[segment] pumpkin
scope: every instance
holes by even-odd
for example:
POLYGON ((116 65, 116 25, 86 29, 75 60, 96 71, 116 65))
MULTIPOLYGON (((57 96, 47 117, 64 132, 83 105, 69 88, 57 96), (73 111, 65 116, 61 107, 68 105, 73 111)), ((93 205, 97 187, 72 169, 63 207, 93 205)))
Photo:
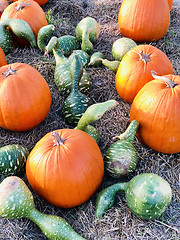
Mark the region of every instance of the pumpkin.
POLYGON ((173 1, 174 0, 168 0, 168 2, 170 10, 172 9, 173 1))
POLYGON ((0 19, 1 17, 1 16, 4 10, 9 4, 10 3, 6 0, 0 0, 0 19))
POLYGON ((6 218, 14 219, 21 218, 27 218, 37 224, 47 238, 51 240, 57 239, 61 240, 62 239, 70 240, 74 239, 79 240, 86 240, 75 232, 69 224, 62 218, 58 216, 53 215, 49 215, 42 213, 35 208, 34 203, 33 196, 24 181, 20 178, 16 176, 11 176, 4 179, 0 184, 0 216, 6 218))
MULTIPOLYGON (((18 1, 11 3, 4 11, 1 17, 2 20, 9 18, 17 19, 21 19, 27 22, 30 26, 33 32, 35 37, 37 38, 38 32, 42 26, 48 25, 46 18, 45 12, 43 10, 39 5, 38 3, 33 0, 18 0, 18 1)), ((26 44, 27 46, 27 41, 17 38, 14 37, 16 43, 23 46, 26 44)))
POLYGON ((95 192, 100 185, 101 184, 104 172, 104 164, 101 152, 95 140, 90 135, 83 131, 75 129, 60 129, 48 133, 41 139, 36 144, 28 157, 26 165, 26 172, 27 178, 34 191, 47 201, 56 206, 65 208, 69 208, 77 206, 87 201, 95 192))
POLYGON ((33 128, 45 119, 49 112, 51 103, 51 95, 48 84, 42 76, 36 69, 31 66, 27 64, 21 63, 13 63, 1 67, 0 70, 0 126, 3 128, 14 131, 25 131, 33 128))
MULTIPOLYGON (((48 1, 49 0, 33 0, 36 2, 41 6, 45 5, 48 1)), ((18 0, 13 0, 11 1, 16 2, 18 0)))
POLYGON ((159 49, 151 45, 143 44, 137 46, 126 53, 119 65, 115 78, 116 89, 120 97, 126 101, 131 103, 138 92, 145 84, 153 79, 151 74, 151 70, 156 71, 158 75, 173 74, 173 68, 171 63, 168 57, 159 49))
POLYGON ((142 88, 136 96, 132 104, 130 112, 130 120, 137 120, 139 123, 139 127, 137 132, 137 136, 140 142, 150 148, 156 151, 166 153, 173 153, 180 152, 180 114, 179 110, 180 106, 180 76, 176 75, 169 74, 159 78, 159 77, 154 74, 153 75, 156 79, 148 83, 142 88))
POLYGON ((170 203, 172 198, 172 190, 168 182, 164 179, 156 174, 150 173, 143 173, 134 177, 128 182, 122 182, 114 184, 107 188, 101 191, 98 195, 96 202, 96 213, 95 213, 97 217, 101 218, 104 213, 108 209, 113 205, 115 198, 116 193, 119 191, 125 191, 125 196, 128 206, 133 213, 142 219, 150 220, 155 219, 161 216, 170 203))
POLYGON ((1 47, 0 48, 0 67, 8 64, 7 63, 7 62, 5 54, 1 47))
POLYGON ((168 29, 170 21, 170 14, 168 2, 167 0, 150 0, 152 1, 146 0, 123 0, 119 12, 118 16, 118 20, 119 28, 123 36, 130 38, 137 42, 147 42, 156 41, 162 38, 166 33, 168 29))

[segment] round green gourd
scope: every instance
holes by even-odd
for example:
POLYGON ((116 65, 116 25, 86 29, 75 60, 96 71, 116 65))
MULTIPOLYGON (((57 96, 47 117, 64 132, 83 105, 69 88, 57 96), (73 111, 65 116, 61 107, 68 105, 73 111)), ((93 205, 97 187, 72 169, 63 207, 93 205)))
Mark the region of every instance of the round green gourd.
POLYGON ((112 144, 108 149, 105 154, 104 159, 106 169, 108 173, 112 176, 116 178, 118 178, 126 176, 134 171, 136 167, 138 158, 136 149, 134 145, 134 138, 136 134, 139 123, 135 120, 133 120, 128 127, 124 133, 123 133, 119 136, 114 137, 114 138, 118 138, 119 140, 112 144))
MULTIPOLYGON (((46 45, 46 49, 45 54, 52 50, 55 58, 56 64, 54 75, 54 77, 55 83, 59 90, 62 95, 66 96, 69 94, 70 94, 72 86, 72 82, 70 74, 70 67, 72 60, 72 58, 68 58, 64 56, 62 51, 61 51, 57 37, 52 37, 47 46, 46 45)), ((88 92, 91 88, 92 83, 91 82, 88 74, 86 70, 84 69, 83 68, 83 73, 81 78, 79 82, 78 89, 83 93, 84 93, 88 92)))
POLYGON ((10 28, 15 35, 22 38, 26 39, 30 44, 32 47, 36 47, 36 39, 29 24, 25 21, 21 19, 6 19, 2 21, 0 21, 0 46, 3 50, 5 54, 9 53, 12 47, 12 43, 13 43, 11 34, 9 29, 6 28, 10 28))
POLYGON ((100 119, 108 110, 118 105, 118 102, 114 100, 109 100, 101 103, 99 103, 93 104, 87 108, 78 122, 76 129, 78 129, 84 131, 90 135, 92 137, 93 137, 96 142, 99 143, 100 137, 97 129, 91 125, 89 124, 95 121, 100 119))
POLYGON ((73 126, 76 126, 81 117, 86 110, 92 103, 91 99, 85 95, 81 93, 78 89, 78 84, 81 78, 83 71, 83 67, 81 62, 78 56, 76 55, 74 55, 74 57, 70 66, 70 73, 72 81, 72 89, 70 94, 66 99, 63 104, 62 110, 62 114, 64 118, 67 123, 73 126))
POLYGON ((26 160, 29 154, 29 152, 26 147, 17 144, 13 144, 11 145, 7 145, 0 148, 0 174, 2 174, 4 176, 15 175, 19 176, 24 174, 25 172, 25 168, 26 160))
POLYGON ((95 43, 99 36, 100 32, 100 26, 94 18, 90 17, 84 17, 77 25, 75 30, 76 38, 79 40, 77 41, 81 41, 81 49, 89 54, 91 54, 93 50, 93 44, 95 43))
POLYGON ((132 178, 129 182, 117 183, 101 191, 98 195, 96 203, 96 213, 95 213, 97 217, 102 217, 106 210, 110 208, 114 204, 115 196, 118 191, 125 191, 125 195, 128 206, 133 213, 142 219, 148 220, 155 219, 161 216, 170 203, 172 198, 172 190, 168 182, 164 179, 156 174, 150 173, 142 173, 132 178))
POLYGON ((66 35, 59 37, 58 40, 61 50, 62 48, 63 53, 65 56, 69 56, 73 51, 78 49, 80 48, 80 44, 78 40, 77 40, 75 36, 69 35, 66 35))
POLYGON ((51 240, 70 240, 74 239, 79 240, 83 240, 84 238, 74 231, 70 225, 62 218, 58 216, 53 215, 49 215, 42 213, 35 208, 34 203, 33 197, 30 191, 22 179, 16 176, 11 176, 4 179, 0 184, 0 216, 4 218, 14 219, 19 218, 27 218, 37 224, 47 238, 51 240))

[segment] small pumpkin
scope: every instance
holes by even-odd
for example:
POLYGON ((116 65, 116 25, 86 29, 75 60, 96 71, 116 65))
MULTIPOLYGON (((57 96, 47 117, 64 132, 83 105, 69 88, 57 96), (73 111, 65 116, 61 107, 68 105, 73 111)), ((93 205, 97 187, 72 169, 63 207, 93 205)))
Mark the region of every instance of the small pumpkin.
POLYGON ((83 131, 75 129, 60 129, 48 133, 41 139, 36 144, 30 153, 27 160, 26 167, 26 172, 27 178, 34 191, 50 203, 58 207, 69 208, 77 206, 87 201, 95 192, 100 185, 101 184, 104 172, 104 164, 101 152, 95 140, 90 135, 83 131))
POLYGON ((148 83, 139 91, 134 100, 131 107, 130 114, 130 120, 137 120, 139 123, 139 127, 137 132, 137 136, 140 142, 146 146, 156 151, 166 153, 175 153, 180 152, 180 110, 180 76, 171 74, 162 76, 157 76, 153 71, 153 76, 154 80, 148 83))
MULTIPOLYGON (((36 1, 32 0, 18 0, 18 1, 11 3, 4 11, 1 17, 2 21, 3 20, 10 18, 17 19, 21 19, 27 22, 30 26, 37 40, 37 38, 38 32, 42 26, 48 25, 46 18, 45 12, 43 10, 36 1)), ((22 46, 29 44, 25 41, 14 36, 13 35, 15 43, 21 46, 22 46)))
POLYGON ((169 59, 166 54, 159 49, 154 46, 146 44, 142 44, 135 47, 126 53, 119 65, 115 78, 116 89, 120 97, 126 101, 131 103, 138 92, 145 84, 153 79, 151 72, 153 70, 157 72, 157 74, 162 75, 169 74, 173 74, 173 68, 171 63, 169 59))
POLYGON ((168 29, 170 22, 170 14, 168 2, 167 0, 150 0, 152 1, 146 0, 123 0, 122 4, 121 4, 118 16, 118 20, 119 28, 123 36, 133 39, 136 42, 147 42, 156 41, 162 38, 166 33, 168 29))
POLYGON ((7 62, 5 54, 1 47, 0 48, 0 67, 8 64, 7 63, 7 62))
POLYGON ((33 67, 27 64, 17 62, 0 67, 0 127, 13 131, 26 131, 35 127, 46 118, 49 112, 51 104, 51 95, 49 87, 46 81, 40 73, 33 67))

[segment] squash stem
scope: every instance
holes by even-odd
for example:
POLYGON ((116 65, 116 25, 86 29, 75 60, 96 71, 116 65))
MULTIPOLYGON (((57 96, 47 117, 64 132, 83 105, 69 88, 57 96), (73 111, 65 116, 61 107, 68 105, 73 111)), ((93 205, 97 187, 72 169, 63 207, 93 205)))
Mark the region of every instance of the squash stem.
POLYGON ((54 146, 58 146, 63 145, 66 139, 62 139, 59 134, 55 131, 54 131, 50 133, 52 134, 51 135, 55 138, 54 143, 53 147, 54 146))
POLYGON ((112 206, 115 200, 115 196, 117 192, 122 191, 126 191, 128 184, 128 182, 125 182, 121 183, 117 183, 101 191, 98 195, 96 202, 96 209, 95 213, 96 217, 97 217, 101 218, 106 211, 107 210, 112 206))
POLYGON ((139 126, 139 122, 135 120, 133 120, 128 127, 125 132, 118 136, 113 137, 113 139, 118 138, 121 140, 124 140, 128 138, 132 140, 133 140, 136 134, 138 126, 139 126))
POLYGON ((146 65, 150 60, 150 55, 153 53, 145 54, 143 53, 143 49, 140 53, 138 51, 132 50, 134 51, 140 56, 139 61, 143 61, 146 65))
POLYGON ((165 82, 168 88, 173 88, 177 85, 179 84, 175 83, 166 77, 162 76, 160 76, 156 75, 156 72, 152 70, 151 73, 154 79, 155 78, 157 80, 159 80, 165 82))
POLYGON ((12 70, 11 67, 11 65, 7 70, 7 71, 1 74, 5 75, 5 77, 7 77, 11 75, 16 74, 16 71, 19 69, 12 70))
POLYGON ((31 5, 30 3, 21 3, 16 6, 18 7, 15 7, 16 11, 22 10, 24 7, 31 5))

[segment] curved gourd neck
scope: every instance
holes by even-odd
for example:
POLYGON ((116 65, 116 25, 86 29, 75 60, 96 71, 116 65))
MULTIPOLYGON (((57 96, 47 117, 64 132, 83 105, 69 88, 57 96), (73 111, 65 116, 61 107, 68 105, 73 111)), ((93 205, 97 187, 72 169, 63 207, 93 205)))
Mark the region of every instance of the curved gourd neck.
POLYGON ((70 92, 79 93, 78 86, 78 85, 83 73, 83 67, 81 62, 78 56, 76 55, 75 54, 71 64, 70 69, 70 74, 72 81, 72 91, 70 92))
POLYGON ((91 30, 92 29, 85 29, 82 34, 82 40, 81 49, 83 49, 83 50, 88 52, 92 52, 93 48, 93 45, 90 40, 89 37, 91 30))
POLYGON ((102 64, 108 68, 112 71, 116 73, 120 63, 120 61, 115 60, 111 61, 106 59, 102 59, 102 64))

